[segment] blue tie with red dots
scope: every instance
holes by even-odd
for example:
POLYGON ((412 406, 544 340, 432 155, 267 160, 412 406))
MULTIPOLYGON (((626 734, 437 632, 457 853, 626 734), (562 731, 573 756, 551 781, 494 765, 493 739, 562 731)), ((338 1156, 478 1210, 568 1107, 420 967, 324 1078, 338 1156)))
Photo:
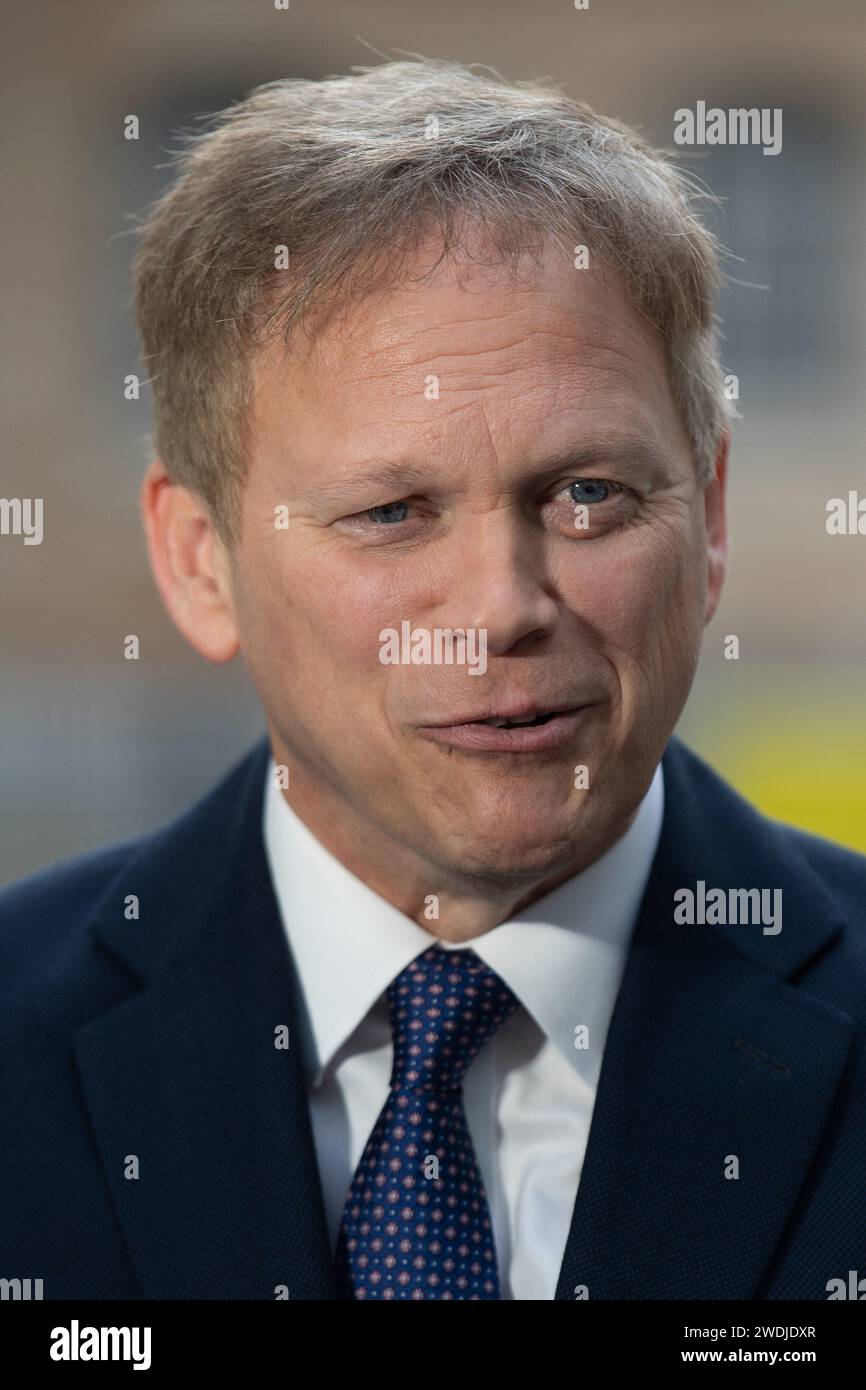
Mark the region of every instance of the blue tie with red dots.
POLYGON ((498 975, 471 950, 430 947, 397 976, 388 989, 394 1056, 388 1097, 364 1149, 348 1194, 337 1244, 336 1269, 343 1296, 356 1299, 495 1300, 500 1296, 494 1237, 488 1204, 465 1114, 462 1083, 472 1060, 519 1002, 498 975))

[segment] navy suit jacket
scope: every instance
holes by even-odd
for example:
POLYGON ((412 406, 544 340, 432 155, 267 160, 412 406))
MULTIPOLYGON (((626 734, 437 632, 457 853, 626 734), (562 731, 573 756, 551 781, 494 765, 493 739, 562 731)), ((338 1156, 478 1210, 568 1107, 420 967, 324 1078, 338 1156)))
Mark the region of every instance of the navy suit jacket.
MULTIPOLYGON (((264 853, 260 816, 268 747, 263 741, 199 804, 161 831, 39 874, 0 892, 0 1277, 42 1279, 45 1299, 272 1299, 281 1285, 292 1299, 328 1300, 337 1297, 302 1066, 297 987, 264 853), (273 1045, 278 1025, 291 1029, 288 1051, 273 1045), (128 895, 139 899, 139 920, 124 915, 128 895), (132 1154, 139 1160, 139 1178, 125 1177, 132 1154)), ((866 927, 866 858, 764 819, 676 739, 664 755, 666 803, 662 834, 610 1026, 584 1164, 555 1297, 567 1301, 584 1285, 590 1299, 826 1299, 828 1280, 866 1274, 866 927), (783 929, 776 936, 756 926, 676 925, 673 894, 700 881, 709 887, 783 889, 783 929)))

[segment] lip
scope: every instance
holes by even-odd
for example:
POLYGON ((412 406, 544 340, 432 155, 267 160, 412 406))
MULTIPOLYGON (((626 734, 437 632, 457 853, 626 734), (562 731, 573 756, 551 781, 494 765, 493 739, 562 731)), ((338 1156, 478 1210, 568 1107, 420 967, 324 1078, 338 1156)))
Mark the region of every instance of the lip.
POLYGON ((572 702, 566 701, 550 703, 537 701, 525 701, 521 703, 504 703, 495 707, 489 707, 479 711, 462 713, 457 717, 422 726, 426 728, 453 728, 488 719, 499 718, 514 720, 529 720, 541 714, 556 714, 573 711, 581 706, 572 702))
POLYGON ((433 725, 421 727, 418 732, 427 740, 475 752, 533 753, 565 747, 575 739, 581 716, 589 706, 584 705, 555 711, 546 724, 521 728, 501 728, 477 722, 479 718, 531 718, 535 713, 550 712, 549 707, 539 710, 525 709, 507 714, 500 710, 465 721, 446 725, 433 725))

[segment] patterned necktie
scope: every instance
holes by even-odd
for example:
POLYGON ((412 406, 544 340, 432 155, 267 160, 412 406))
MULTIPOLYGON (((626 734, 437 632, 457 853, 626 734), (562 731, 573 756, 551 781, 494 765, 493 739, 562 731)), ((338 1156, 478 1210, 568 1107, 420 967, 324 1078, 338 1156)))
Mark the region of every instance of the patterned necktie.
POLYGON ((467 1124, 463 1100, 463 1079, 475 1056, 519 1002, 502 980, 470 948, 450 951, 431 946, 398 975, 388 989, 394 1052, 389 1094, 356 1169, 344 1211, 336 1251, 337 1278, 347 1299, 494 1300, 500 1297, 494 1238, 487 1200, 467 1124))

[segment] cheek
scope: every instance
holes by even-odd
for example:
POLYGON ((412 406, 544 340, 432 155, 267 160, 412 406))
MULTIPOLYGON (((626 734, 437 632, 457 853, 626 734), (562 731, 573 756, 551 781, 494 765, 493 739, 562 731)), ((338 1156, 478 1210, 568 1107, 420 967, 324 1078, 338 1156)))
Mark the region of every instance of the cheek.
POLYGON ((368 678, 371 673, 381 675, 390 669, 379 661, 382 629, 394 629, 399 633, 402 621, 422 622, 435 583, 441 581, 440 564, 418 556, 360 553, 327 542, 312 544, 306 551, 300 552, 292 570, 278 581, 292 609, 292 623, 304 624, 310 640, 319 646, 329 664, 340 668, 341 679, 351 684, 353 673, 368 678))
POLYGON ((590 557, 593 562, 571 586, 575 594, 575 611, 593 626, 604 652, 626 680, 631 669, 635 679, 659 689, 679 682, 679 678, 693 671, 702 625, 704 574, 700 551, 688 527, 644 527, 627 538, 629 542, 590 557))
POLYGON ((386 670, 379 661, 379 634, 383 627, 400 624, 397 618, 402 614, 390 577, 384 570, 362 574, 358 568, 336 562, 336 556, 329 547, 327 554, 300 553, 288 563, 278 552, 258 561, 245 586, 245 627, 257 650, 259 665, 291 669, 293 689, 300 690, 312 682, 324 704, 339 703, 343 692, 350 691, 360 681, 381 676, 386 670))

